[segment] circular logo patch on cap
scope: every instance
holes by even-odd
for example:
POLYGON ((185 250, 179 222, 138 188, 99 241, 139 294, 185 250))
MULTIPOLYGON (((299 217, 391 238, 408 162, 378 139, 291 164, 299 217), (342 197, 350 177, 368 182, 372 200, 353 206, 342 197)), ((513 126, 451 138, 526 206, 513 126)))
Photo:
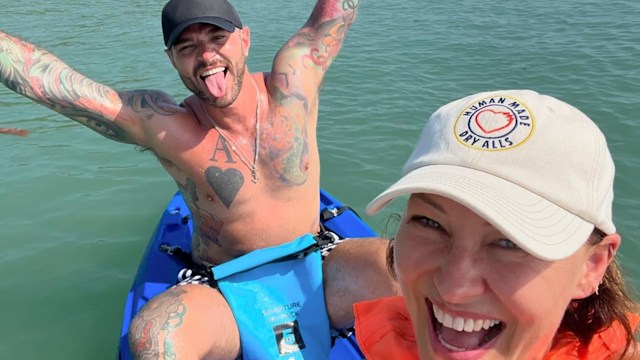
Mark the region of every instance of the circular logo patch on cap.
POLYGON ((478 100, 466 107, 457 118, 454 129, 457 140, 464 145, 479 150, 497 151, 510 149, 526 142, 533 130, 535 124, 533 116, 527 106, 521 101, 513 97, 496 95, 478 100))

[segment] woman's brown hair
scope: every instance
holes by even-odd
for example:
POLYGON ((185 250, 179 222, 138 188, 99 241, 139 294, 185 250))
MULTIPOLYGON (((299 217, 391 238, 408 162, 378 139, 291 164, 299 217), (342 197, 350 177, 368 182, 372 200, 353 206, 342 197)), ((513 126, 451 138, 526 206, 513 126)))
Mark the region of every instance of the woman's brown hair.
MULTIPOLYGON (((631 313, 638 313, 639 306, 632 296, 631 291, 627 286, 618 260, 615 256, 606 271, 597 292, 586 298, 572 301, 566 311, 559 329, 572 333, 578 339, 581 344, 588 344, 594 335, 617 322, 624 328, 626 335, 626 346, 621 358, 627 353, 631 346, 635 346, 634 334, 638 330, 632 328, 627 315, 631 313)), ((603 240, 606 235, 596 228, 587 243, 595 245, 603 240)))

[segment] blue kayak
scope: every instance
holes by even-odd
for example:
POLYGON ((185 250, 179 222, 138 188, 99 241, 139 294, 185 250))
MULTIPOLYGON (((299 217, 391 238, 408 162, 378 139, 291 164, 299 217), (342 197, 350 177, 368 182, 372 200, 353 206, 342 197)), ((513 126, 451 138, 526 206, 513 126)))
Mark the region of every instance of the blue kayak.
MULTIPOLYGON (((130 323, 142 306, 153 297, 175 284, 177 273, 186 266, 178 257, 169 254, 162 249, 178 247, 187 252, 191 250, 191 241, 193 229, 193 224, 190 212, 181 195, 178 191, 167 205, 153 234, 150 239, 143 256, 134 281, 128 294, 124 311, 119 348, 119 359, 124 360, 132 359, 128 344, 127 336, 130 323)), ((371 237, 377 235, 356 213, 328 193, 321 189, 320 194, 320 219, 326 228, 337 234, 342 238, 371 237)), ((337 338, 331 352, 330 359, 364 359, 353 334, 346 338, 337 338)))

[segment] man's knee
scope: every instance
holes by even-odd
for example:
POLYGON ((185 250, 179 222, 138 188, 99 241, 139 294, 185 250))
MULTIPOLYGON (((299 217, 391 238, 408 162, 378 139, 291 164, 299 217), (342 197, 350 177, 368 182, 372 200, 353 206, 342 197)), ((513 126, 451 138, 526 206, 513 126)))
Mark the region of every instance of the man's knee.
POLYGON ((173 351, 171 338, 172 332, 178 330, 186 314, 186 310, 182 296, 186 293, 186 289, 180 288, 173 288, 156 296, 147 303, 134 318, 129 328, 128 338, 131 351, 135 359, 148 359, 153 358, 157 359, 166 358, 170 358, 169 354, 173 351))
POLYGON ((386 296, 392 296, 400 293, 399 286, 388 270, 386 257, 389 241, 385 239, 375 238, 358 239, 354 238, 339 244, 329 255, 323 264, 323 269, 325 292, 325 297, 331 325, 335 327, 348 327, 353 325, 353 303, 386 296))
POLYGON ((129 345, 134 358, 141 359, 201 358, 234 359, 239 355, 240 348, 238 329, 230 309, 223 297, 217 290, 201 285, 187 285, 174 287, 158 295, 152 299, 141 309, 132 322, 129 329, 129 345))
POLYGON ((380 238, 354 238, 339 244, 324 261, 323 268, 325 283, 330 290, 353 293, 359 293, 363 296, 372 298, 395 295, 399 289, 398 285, 387 265, 387 251, 389 244, 389 240, 380 238), (359 284, 368 286, 355 287, 359 284))

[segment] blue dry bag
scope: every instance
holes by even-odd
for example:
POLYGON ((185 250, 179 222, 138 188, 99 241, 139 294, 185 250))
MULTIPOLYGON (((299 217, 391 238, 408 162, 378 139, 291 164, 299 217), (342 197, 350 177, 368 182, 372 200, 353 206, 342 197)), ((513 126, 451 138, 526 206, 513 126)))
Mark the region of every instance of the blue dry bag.
POLYGON ((331 340, 329 323, 325 305, 322 274, 322 261, 318 244, 312 235, 305 235, 293 241, 282 245, 257 250, 212 268, 213 275, 233 312, 239 329, 244 359, 328 359, 331 348, 331 340))

